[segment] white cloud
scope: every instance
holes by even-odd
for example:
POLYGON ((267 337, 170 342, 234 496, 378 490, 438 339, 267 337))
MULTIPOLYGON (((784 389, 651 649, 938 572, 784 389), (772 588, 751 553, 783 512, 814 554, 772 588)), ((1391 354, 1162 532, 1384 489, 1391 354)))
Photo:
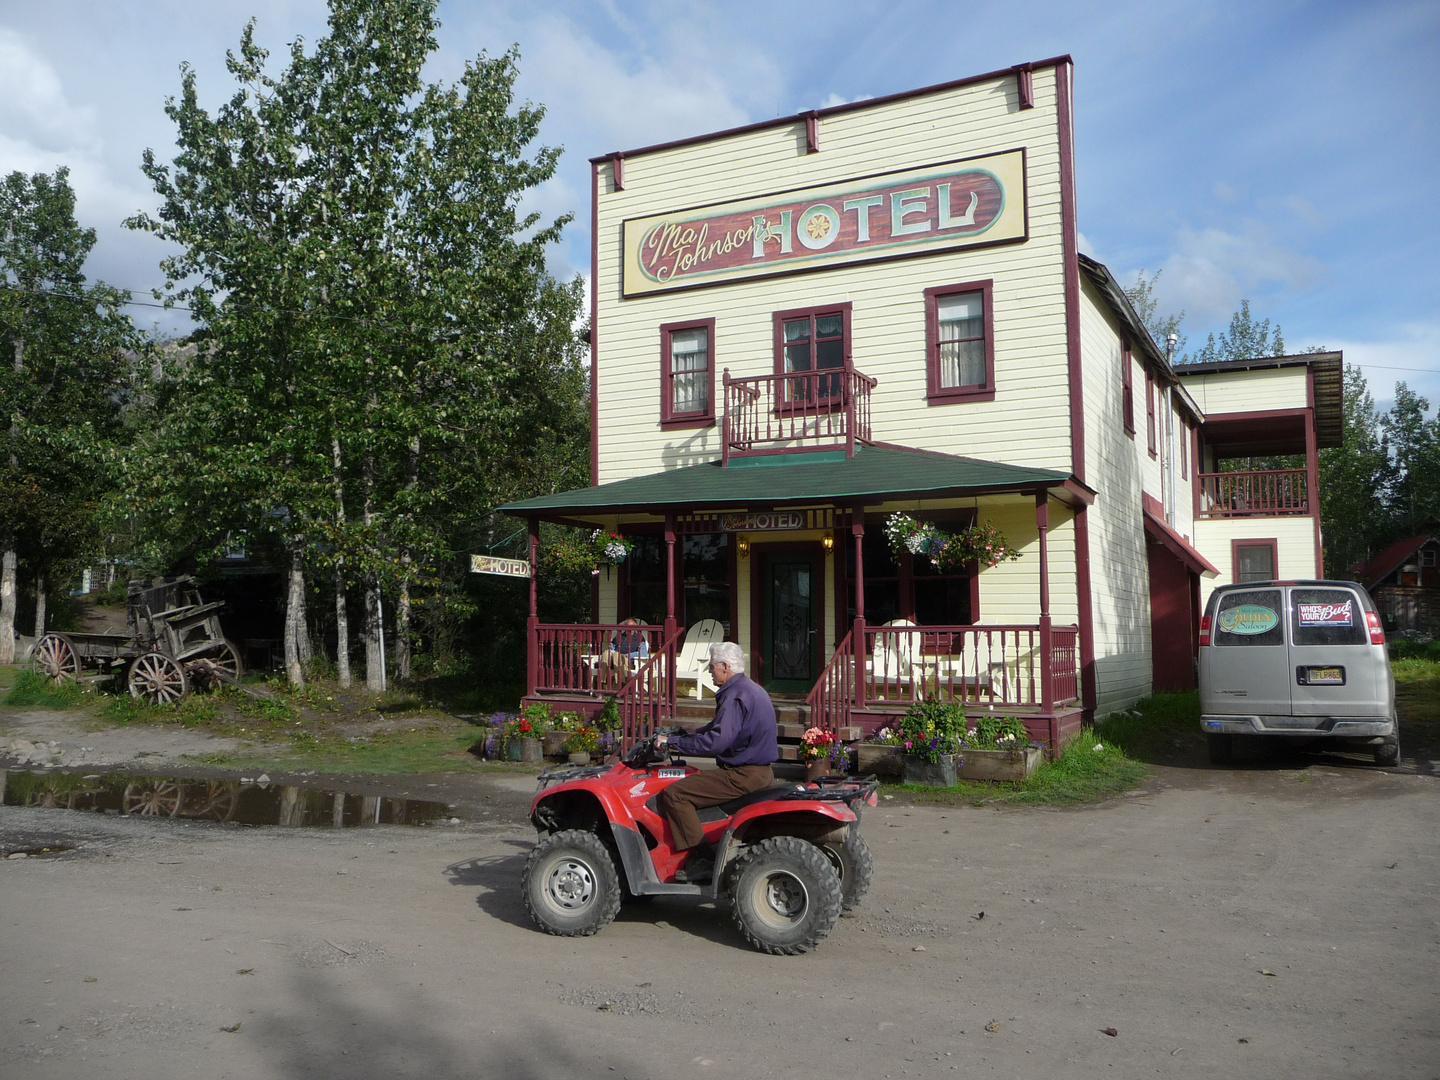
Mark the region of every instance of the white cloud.
POLYGON ((870 94, 861 94, 851 97, 846 97, 832 91, 820 104, 819 108, 828 108, 860 101, 871 100, 874 96, 870 94))
POLYGON ((1399 325, 1394 336, 1384 340, 1326 340, 1316 343, 1343 352, 1346 365, 1361 367, 1371 392, 1380 408, 1385 409, 1393 399, 1394 384, 1403 381, 1414 391, 1429 399, 1433 407, 1440 403, 1440 322, 1412 322, 1399 325))
POLYGON ((1185 310, 1192 323, 1203 324, 1225 320, 1236 310, 1241 300, 1283 289, 1303 290, 1312 286, 1324 273, 1323 265, 1314 259, 1285 248, 1271 240, 1264 228, 1254 224, 1239 233, 1212 228, 1197 231, 1186 227, 1178 236, 1177 249, 1163 264, 1164 273, 1156 289, 1166 310, 1185 310))
POLYGON ((0 129, 7 137, 4 149, 6 159, 28 147, 36 153, 51 156, 78 153, 93 156, 99 153, 101 142, 94 108, 74 106, 67 97, 60 78, 52 66, 40 56, 14 31, 0 27, 0 129))

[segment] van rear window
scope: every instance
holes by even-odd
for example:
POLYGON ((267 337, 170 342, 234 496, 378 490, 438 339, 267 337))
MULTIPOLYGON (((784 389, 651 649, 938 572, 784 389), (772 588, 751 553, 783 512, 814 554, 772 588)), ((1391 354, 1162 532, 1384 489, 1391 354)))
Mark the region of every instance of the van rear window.
POLYGON ((1297 645, 1344 645, 1369 643, 1363 610, 1357 596, 1348 590, 1334 589, 1294 588, 1292 594, 1293 643, 1297 645))
POLYGON ((1279 589, 1229 592, 1222 596, 1218 605, 1212 635, 1214 645, 1224 647, 1246 647, 1284 644, 1284 629, 1282 593, 1279 589))

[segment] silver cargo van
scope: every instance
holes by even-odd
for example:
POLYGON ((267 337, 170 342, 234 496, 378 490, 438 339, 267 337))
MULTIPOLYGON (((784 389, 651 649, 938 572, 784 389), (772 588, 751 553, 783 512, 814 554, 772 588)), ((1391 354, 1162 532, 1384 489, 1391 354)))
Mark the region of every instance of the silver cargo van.
POLYGON ((1340 740, 1350 748, 1372 751, 1378 765, 1397 765, 1400 756, 1394 686, 1380 617, 1367 591, 1352 581, 1270 581, 1221 586, 1212 593, 1200 626, 1199 677, 1202 728, 1207 736, 1210 761, 1220 764, 1230 760, 1236 735, 1340 740))

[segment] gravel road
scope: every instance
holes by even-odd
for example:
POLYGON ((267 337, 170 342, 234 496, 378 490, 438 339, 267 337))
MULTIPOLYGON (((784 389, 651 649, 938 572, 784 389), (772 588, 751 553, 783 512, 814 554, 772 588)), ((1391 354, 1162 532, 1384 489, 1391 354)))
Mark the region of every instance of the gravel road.
POLYGON ((1434 774, 1329 764, 1258 763, 1232 770, 1162 767, 1133 795, 1086 809, 938 808, 884 801, 863 822, 876 862, 876 884, 865 905, 810 956, 777 959, 748 950, 723 909, 672 899, 627 910, 595 938, 558 939, 534 931, 519 900, 519 873, 534 835, 523 817, 532 783, 516 776, 466 779, 467 821, 414 828, 268 829, 6 807, 0 810, 0 849, 70 845, 71 851, 0 861, 0 1076, 34 1078, 342 1078, 788 1076, 817 1068, 863 1078, 951 1074, 973 1077, 1440 1077, 1440 861, 1440 794, 1434 774))

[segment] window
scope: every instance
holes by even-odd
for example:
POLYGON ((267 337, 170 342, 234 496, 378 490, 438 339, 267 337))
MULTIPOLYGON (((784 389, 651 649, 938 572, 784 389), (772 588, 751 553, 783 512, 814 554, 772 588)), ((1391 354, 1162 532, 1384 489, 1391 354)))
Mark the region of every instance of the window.
POLYGON ((1292 629, 1292 641, 1296 646, 1367 644, 1368 632, 1363 607, 1358 596, 1348 590, 1295 588, 1291 594, 1293 624, 1292 629))
POLYGON ((927 379, 929 400, 934 404, 963 400, 994 400, 994 360, 991 280, 926 289, 924 294, 927 325, 927 379))
POLYGON ((715 421, 713 343, 715 320, 709 319, 662 325, 662 425, 675 427, 708 425, 715 421))
MULTIPOLYGON (((850 333, 851 305, 847 303, 830 307, 777 312, 774 316, 775 324, 776 374, 787 374, 842 369, 850 353, 850 333)), ((840 396, 840 380, 838 376, 787 380, 783 400, 795 401, 831 398, 840 396)))
POLYGON ((647 533, 629 535, 635 546, 622 564, 625 607, 624 616, 639 618, 644 624, 663 625, 666 609, 666 575, 664 538, 658 534, 647 533))
MULTIPOLYGON (((943 572, 937 571, 927 556, 922 554, 896 559, 885 536, 882 522, 867 523, 863 541, 866 623, 874 627, 902 617, 922 626, 972 624, 976 614, 977 595, 970 568, 943 572)), ((854 619, 854 539, 846 545, 844 592, 848 620, 854 619)), ((943 522, 946 527, 957 527, 961 522, 943 522)))
POLYGON ((1129 343, 1123 343, 1121 353, 1122 377, 1122 421, 1126 434, 1133 438, 1135 429, 1133 375, 1133 357, 1129 343))
MULTIPOLYGON (((865 616, 867 625, 882 625, 901 616, 900 567, 891 550, 881 525, 868 525, 862 540, 864 567, 865 616)), ((855 579, 854 538, 846 546, 846 593, 848 601, 848 618, 853 621, 855 616, 853 583, 855 579)))
POLYGON ((1155 386, 1153 373, 1147 367, 1146 374, 1147 418, 1147 442, 1149 455, 1154 459, 1157 455, 1157 426, 1156 419, 1155 386))
POLYGON ((1284 644, 1284 625, 1282 595, 1280 589, 1247 591, 1241 590, 1223 594, 1218 605, 1212 635, 1215 647, 1241 647, 1276 646, 1284 644))
POLYGON ((1434 568, 1437 564, 1437 554, 1435 548, 1423 548, 1420 553, 1420 564, 1422 568, 1434 568))
POLYGON ((720 623, 728 640, 731 632, 729 534, 725 533, 687 534, 681 538, 680 552, 681 562, 680 574, 683 584, 682 605, 676 616, 681 625, 688 628, 703 619, 714 619, 720 623))
POLYGON ((1275 539, 1259 540, 1232 540, 1232 560, 1234 581, 1238 583, 1275 580, 1278 575, 1278 545, 1275 539))
POLYGON ((912 580, 915 622, 920 625, 968 625, 972 623, 972 579, 968 570, 940 572, 936 570, 927 556, 912 556, 912 580))

